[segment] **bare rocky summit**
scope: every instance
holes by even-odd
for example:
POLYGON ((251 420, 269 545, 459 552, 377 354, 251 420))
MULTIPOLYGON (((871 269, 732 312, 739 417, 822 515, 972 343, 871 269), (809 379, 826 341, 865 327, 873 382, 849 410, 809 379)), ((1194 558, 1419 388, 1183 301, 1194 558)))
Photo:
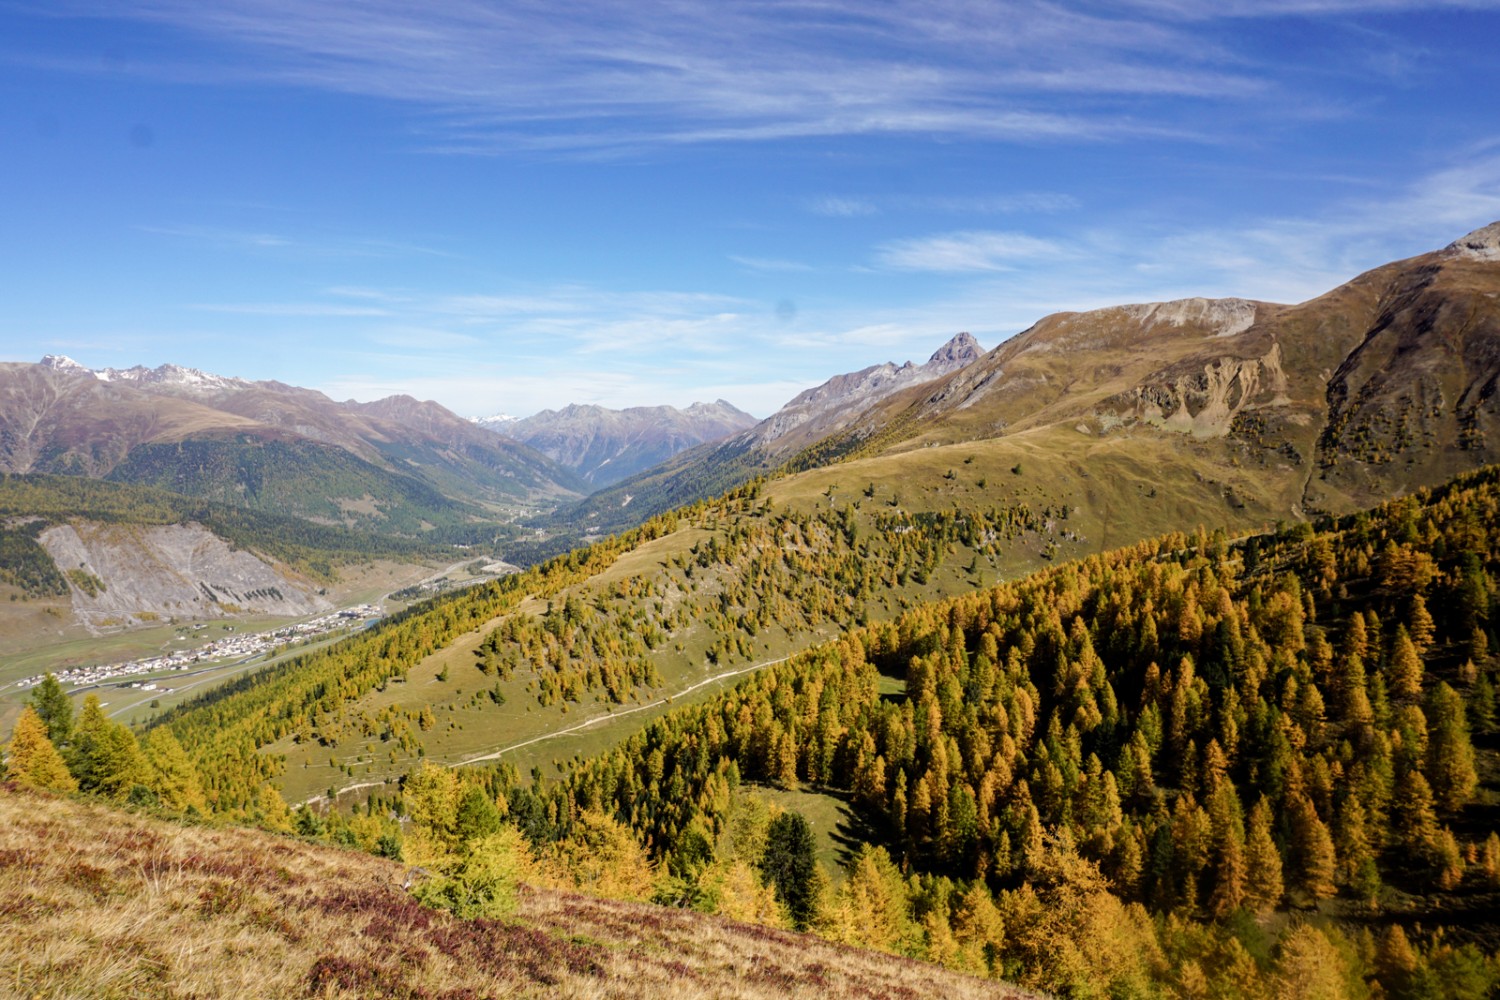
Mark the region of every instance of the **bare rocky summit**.
POLYGON ((782 453, 853 425, 868 407, 883 399, 908 388, 937 380, 971 364, 983 355, 983 350, 971 334, 963 331, 948 341, 919 366, 909 361, 899 366, 889 362, 834 377, 814 388, 804 391, 745 435, 746 441, 782 453))
POLYGON ((1484 260, 1500 260, 1500 220, 1476 230, 1455 241, 1446 248, 1448 252, 1473 259, 1484 260))

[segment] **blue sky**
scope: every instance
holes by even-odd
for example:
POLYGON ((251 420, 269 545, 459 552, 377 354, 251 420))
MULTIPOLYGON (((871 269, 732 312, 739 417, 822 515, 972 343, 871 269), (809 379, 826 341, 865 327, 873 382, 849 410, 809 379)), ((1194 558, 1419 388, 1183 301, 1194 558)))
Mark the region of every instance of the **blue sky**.
POLYGON ((920 360, 960 329, 991 347, 1052 311, 1197 295, 1303 301, 1376 264, 1433 249, 1500 216, 1500 2, 1405 3, 1400 0, 1141 0, 1122 3, 670 0, 658 3, 257 0, 0 0, 0 288, 0 360, 64 353, 94 367, 174 362, 243 378, 273 378, 363 400, 405 391, 469 415, 529 412, 579 401, 624 406, 724 398, 760 416, 829 375, 886 360, 920 360))

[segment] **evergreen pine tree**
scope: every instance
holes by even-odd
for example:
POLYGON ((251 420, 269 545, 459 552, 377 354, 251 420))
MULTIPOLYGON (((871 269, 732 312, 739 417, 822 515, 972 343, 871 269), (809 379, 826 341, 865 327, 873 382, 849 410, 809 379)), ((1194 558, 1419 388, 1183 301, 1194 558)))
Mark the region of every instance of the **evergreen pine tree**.
POLYGON ((68 750, 67 763, 81 790, 95 792, 122 802, 136 784, 146 784, 151 776, 134 734, 122 724, 110 720, 104 713, 97 695, 90 694, 86 698, 68 750))
POLYGON ((1419 655, 1425 653, 1432 645, 1435 635, 1435 628, 1432 616, 1428 610, 1425 600, 1419 593, 1411 598, 1406 624, 1409 635, 1419 655))
POLYGON ((35 711, 47 728, 48 737, 58 749, 65 747, 71 736, 74 719, 73 703, 53 674, 49 672, 31 694, 30 702, 35 711))
POLYGON ((768 829, 765 851, 761 860, 762 875, 767 884, 775 888, 777 897, 786 908, 796 930, 807 930, 816 913, 817 867, 814 838, 809 824, 799 812, 785 812, 773 819, 768 829))
POLYGON ((1222 780, 1217 785, 1209 801, 1209 811, 1213 843, 1211 860, 1213 884, 1209 900, 1209 911, 1216 917, 1222 918, 1240 908, 1245 902, 1247 870, 1245 834, 1238 796, 1231 781, 1222 780))
POLYGON ((1297 797, 1290 803, 1291 836, 1289 844, 1291 859, 1291 887, 1314 900, 1334 895, 1336 858, 1332 839, 1327 827, 1318 816, 1311 800, 1305 794, 1297 797))
POLYGON ((1420 771, 1413 767, 1407 767, 1398 778, 1391 804, 1391 819, 1398 843, 1409 852, 1424 856, 1436 845, 1437 821, 1431 787, 1420 771))
POLYGON ((1456 813, 1469 800, 1478 784, 1474 750, 1469 734, 1462 699, 1445 681, 1431 693, 1427 714, 1430 726, 1425 770, 1437 807, 1448 814, 1456 813))
POLYGON ((1337 883, 1365 902, 1373 904, 1378 897, 1381 883, 1369 837, 1367 813, 1357 793, 1350 793, 1345 799, 1336 817, 1335 849, 1338 861, 1336 876, 1337 883))
POLYGON ((1462 879, 1465 867, 1462 851, 1451 829, 1445 827, 1439 831, 1435 840, 1432 860, 1436 873, 1436 881, 1439 888, 1445 891, 1451 891, 1457 887, 1462 879))
POLYGON ((498 833, 504 823, 498 809, 488 794, 481 787, 470 785, 463 793, 456 812, 455 823, 455 835, 460 844, 498 833))
POLYGON ((1416 647, 1403 626, 1398 625, 1392 647, 1389 671, 1389 686, 1391 695, 1398 700, 1413 701, 1420 699, 1424 672, 1422 661, 1416 647))
POLYGON ((1374 963, 1378 980, 1390 996, 1407 997, 1412 979, 1420 966, 1420 959, 1401 925, 1393 922, 1382 933, 1377 941, 1374 963))
POLYGON ((152 730, 148 735, 142 748, 146 764, 147 778, 145 783, 156 795, 161 804, 168 809, 179 812, 195 809, 200 812, 208 812, 208 807, 196 769, 179 742, 169 729, 163 726, 152 730))

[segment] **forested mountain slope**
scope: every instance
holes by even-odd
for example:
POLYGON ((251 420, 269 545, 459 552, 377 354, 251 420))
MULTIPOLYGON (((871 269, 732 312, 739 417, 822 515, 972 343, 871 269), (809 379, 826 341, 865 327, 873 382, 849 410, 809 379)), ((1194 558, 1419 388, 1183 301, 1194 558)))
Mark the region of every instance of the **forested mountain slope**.
POLYGON ((1238 542, 1180 533, 912 611, 766 670, 706 706, 682 710, 545 787, 521 788, 513 771, 497 771, 492 786, 533 836, 553 836, 581 811, 600 810, 630 824, 661 861, 692 877, 694 857, 734 825, 736 787, 750 781, 849 797, 865 831, 842 890, 806 916, 879 947, 943 958, 949 932, 973 925, 977 890, 991 896, 1006 930, 989 967, 1022 983, 1070 993, 1162 991, 1194 996, 1189 969, 1225 996, 1362 996, 1378 980, 1386 996, 1483 996, 1500 978, 1493 951, 1500 940, 1500 758, 1497 754, 1496 578, 1500 571, 1500 473, 1493 468, 1365 513, 1238 542), (1294 983, 1265 960, 1277 934, 1280 949, 1306 949, 1324 968, 1294 983), (1306 930, 1272 914, 1321 914, 1306 930), (883 693, 882 676, 902 679, 900 694, 883 693))
MULTIPOLYGON (((477 637, 469 681, 533 672, 537 705, 558 694, 540 680, 564 672, 544 658, 602 640, 595 665, 578 654, 580 690, 607 683, 608 632, 569 600, 516 633, 505 608, 550 597, 672 536, 665 522, 466 595, 415 609, 390 627, 162 720, 141 743, 90 700, 76 724, 59 691, 40 689, 10 745, 6 764, 17 781, 265 822, 408 859, 435 874, 417 896, 455 912, 487 912, 522 870, 594 892, 742 916, 1069 995, 1487 997, 1500 981, 1500 808, 1496 574, 1500 574, 1500 469, 1492 467, 1358 514, 1231 541, 1219 533, 1177 533, 908 610, 762 669, 706 703, 677 709, 618 746, 522 779, 513 764, 447 769, 425 762, 350 814, 289 813, 267 780, 277 768, 254 749, 279 731, 325 742, 407 742, 403 716, 348 717, 362 691, 417 682, 409 664, 461 633, 477 637), (836 802, 838 872, 816 862, 814 830, 798 810, 836 802)), ((758 500, 749 491, 699 515, 730 518, 758 500)))
MULTIPOLYGON (((1334 996, 1485 996, 1500 979, 1494 953, 1500 934, 1500 760, 1497 756, 1497 577, 1500 573, 1500 471, 1493 467, 1358 515, 1231 542, 1219 534, 1173 534, 907 611, 754 673, 731 691, 664 717, 614 749, 523 780, 511 764, 446 771, 427 765, 372 794, 369 813, 304 822, 337 837, 374 836, 391 808, 413 817, 404 851, 445 858, 468 821, 432 809, 430 795, 487 803, 540 854, 618 840, 621 823, 657 863, 656 897, 710 910, 723 906, 722 881, 748 871, 777 895, 781 919, 843 941, 942 962, 1069 994, 1196 995, 1206 982, 1222 997, 1334 996), (810 843, 764 803, 765 794, 840 801, 849 818, 836 835, 849 865, 840 874, 778 867, 784 843, 810 843)), ((410 654, 375 663, 349 646, 342 675, 308 669, 177 715, 160 728, 188 745, 212 807, 272 819, 280 808, 244 752, 268 735, 316 723, 372 682, 398 686, 410 654)), ((405 619, 412 639, 437 645, 515 599, 493 584, 489 608, 447 602, 405 619)), ((533 572, 520 591, 535 594, 543 573, 583 576, 665 536, 660 523, 641 536, 533 572)), ((469 676, 529 670, 530 645, 500 626, 469 676)), ((559 607, 543 627, 560 645, 591 641, 587 613, 559 607)), ((322 738, 402 742, 395 714, 368 731, 322 738)))

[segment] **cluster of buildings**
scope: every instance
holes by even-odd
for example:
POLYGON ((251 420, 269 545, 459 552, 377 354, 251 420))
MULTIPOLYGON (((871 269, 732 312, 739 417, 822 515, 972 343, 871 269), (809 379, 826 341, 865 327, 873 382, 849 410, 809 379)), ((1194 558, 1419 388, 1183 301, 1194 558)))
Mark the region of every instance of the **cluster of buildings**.
MULTIPOLYGON (((125 677, 189 670, 202 663, 233 658, 247 659, 267 652, 283 644, 320 637, 337 631, 366 626, 383 614, 377 605, 365 604, 324 615, 310 620, 282 626, 270 631, 224 636, 197 647, 121 663, 74 668, 55 673, 62 685, 75 688, 91 686, 125 677)), ((37 675, 20 681, 17 687, 24 689, 39 684, 45 675, 37 675)), ((155 691, 156 684, 148 682, 134 682, 130 686, 155 691)), ((200 630, 207 626, 197 625, 193 629, 200 630)))

